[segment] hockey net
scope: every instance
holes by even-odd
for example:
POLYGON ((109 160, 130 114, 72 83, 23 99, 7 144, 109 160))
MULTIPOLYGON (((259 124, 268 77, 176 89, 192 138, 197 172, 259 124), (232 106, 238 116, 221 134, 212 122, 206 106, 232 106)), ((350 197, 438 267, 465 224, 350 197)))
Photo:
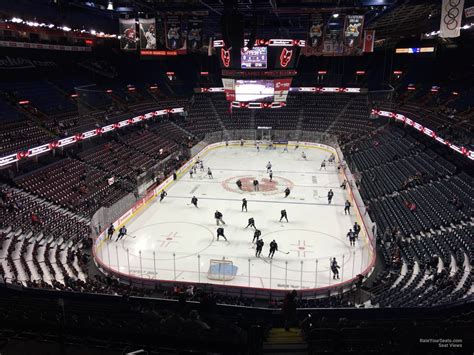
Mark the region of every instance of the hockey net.
POLYGON ((224 281, 229 281, 233 279, 236 275, 237 271, 237 267, 232 264, 234 263, 230 260, 224 259, 219 260, 217 259, 212 259, 211 258, 207 277, 211 280, 224 281))

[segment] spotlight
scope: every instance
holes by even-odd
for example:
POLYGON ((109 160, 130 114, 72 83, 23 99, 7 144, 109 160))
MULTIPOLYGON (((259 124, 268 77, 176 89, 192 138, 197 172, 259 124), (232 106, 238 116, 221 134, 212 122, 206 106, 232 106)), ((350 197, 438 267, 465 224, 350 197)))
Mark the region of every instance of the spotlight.
POLYGON ((338 18, 339 16, 339 14, 337 13, 335 13, 331 16, 334 18, 338 18))
POLYGON ((113 2, 111 1, 109 1, 107 6, 107 10, 114 10, 113 2))

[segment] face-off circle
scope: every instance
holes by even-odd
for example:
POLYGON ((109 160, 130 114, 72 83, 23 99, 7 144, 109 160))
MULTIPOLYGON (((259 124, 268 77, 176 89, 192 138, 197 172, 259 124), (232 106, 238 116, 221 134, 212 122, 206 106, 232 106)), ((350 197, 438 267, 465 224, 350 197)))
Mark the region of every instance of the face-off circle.
POLYGON ((265 195, 269 195, 281 193, 288 187, 290 190, 294 187, 294 183, 290 180, 277 176, 273 176, 272 181, 267 177, 258 179, 258 177, 250 176, 236 176, 229 178, 222 182, 223 187, 228 191, 235 192, 254 192, 261 193, 265 195), (254 180, 258 180, 259 184, 259 188, 256 192, 253 183, 254 180), (242 185, 241 189, 238 188, 236 183, 239 179, 241 181, 242 185))

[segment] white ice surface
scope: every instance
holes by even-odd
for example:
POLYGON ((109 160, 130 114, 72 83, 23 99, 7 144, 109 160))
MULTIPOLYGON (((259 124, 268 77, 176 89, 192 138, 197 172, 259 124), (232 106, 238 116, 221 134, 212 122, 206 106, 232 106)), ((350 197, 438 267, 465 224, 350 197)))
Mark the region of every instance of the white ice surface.
POLYGON ((224 284, 262 288, 285 289, 303 289, 328 286, 354 277, 368 265, 370 257, 364 235, 360 236, 355 247, 350 247, 346 234, 355 222, 354 212, 349 216, 344 214, 344 203, 348 193, 339 187, 342 179, 335 166, 328 165, 326 170, 319 171, 321 161, 328 158, 330 153, 321 149, 304 149, 308 160, 301 159, 301 149, 283 153, 282 148, 275 150, 257 149, 249 147, 223 147, 212 151, 204 157, 205 172, 198 171, 192 179, 186 174, 169 188, 167 197, 160 203, 158 198, 153 200, 127 224, 128 233, 136 238, 127 236, 117 243, 115 234, 112 242, 107 242, 100 250, 98 256, 111 267, 123 273, 145 278, 221 284, 224 281, 210 281, 207 276, 210 260, 224 258, 233 262, 238 268, 235 278, 224 284), (255 247, 252 243, 253 229, 245 229, 249 217, 254 218, 265 243, 261 258, 255 257, 255 247), (243 192, 236 189, 235 180, 246 178, 261 180, 261 192, 243 192), (224 227, 228 242, 216 239, 216 222, 213 215, 216 209, 223 213, 224 227), (268 179, 265 168, 269 160, 272 164, 276 190, 265 191, 267 184, 262 179, 268 179), (333 280, 329 268, 329 259, 335 256, 340 266, 340 280, 333 280), (281 252, 276 253, 272 261, 267 257, 270 243, 275 238, 281 252), (290 223, 279 222, 281 209, 286 209, 290 223), (248 201, 248 212, 241 212, 241 200, 245 196, 248 201), (327 202, 327 192, 331 187, 335 193, 331 206, 327 202), (293 185, 290 197, 284 198, 283 191, 288 184, 293 185), (189 203, 193 194, 199 199, 197 209, 189 203), (211 168, 214 178, 207 178, 207 167, 211 168))

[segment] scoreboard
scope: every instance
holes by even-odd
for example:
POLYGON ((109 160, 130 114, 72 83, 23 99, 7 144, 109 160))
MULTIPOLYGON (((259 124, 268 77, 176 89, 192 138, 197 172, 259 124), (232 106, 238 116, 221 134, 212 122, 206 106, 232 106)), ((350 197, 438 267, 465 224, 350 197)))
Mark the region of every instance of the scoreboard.
POLYGON ((267 69, 267 47, 255 47, 250 50, 241 49, 241 69, 267 69))
MULTIPOLYGON (((225 48, 223 40, 214 40, 213 45, 219 60, 220 69, 248 70, 254 71, 257 70, 279 70, 277 69, 290 70, 296 68, 301 49, 307 43, 303 40, 283 39, 268 39, 270 40, 256 39, 254 48, 250 49, 246 47, 236 52, 225 48)), ((246 45, 248 44, 248 40, 245 41, 246 45)))

